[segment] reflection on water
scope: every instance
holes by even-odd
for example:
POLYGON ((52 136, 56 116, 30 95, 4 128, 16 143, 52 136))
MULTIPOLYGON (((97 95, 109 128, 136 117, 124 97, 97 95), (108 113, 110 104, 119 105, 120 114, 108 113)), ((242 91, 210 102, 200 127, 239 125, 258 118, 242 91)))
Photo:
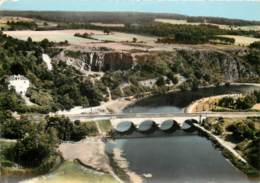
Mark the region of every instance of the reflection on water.
POLYGON ((125 158, 129 161, 130 169, 141 175, 146 174, 152 174, 152 177, 148 178, 142 177, 149 183, 228 183, 232 182, 241 183, 248 183, 250 182, 244 174, 234 167, 233 167, 231 163, 225 159, 219 151, 214 148, 210 141, 203 137, 199 136, 195 133, 187 133, 179 130, 171 136, 143 138, 119 139, 107 142, 107 151, 111 153, 113 148, 120 148, 124 153, 125 158))
MULTIPOLYGON (((148 178, 142 177, 149 183, 234 183, 253 183, 243 173, 236 168, 212 145, 210 141, 203 137, 197 135, 197 132, 190 133, 182 130, 178 130, 172 134, 167 134, 159 130, 149 135, 134 131, 124 139, 118 139, 107 143, 107 151, 111 153, 113 148, 120 148, 124 153, 125 158, 129 161, 130 169, 141 175, 146 174, 152 174, 152 177, 148 178)), ((136 104, 125 109, 124 112, 129 113, 133 112, 136 113, 153 113, 176 112, 183 112, 183 109, 193 101, 202 98, 217 95, 233 93, 248 93, 259 89, 259 87, 251 86, 232 86, 228 87, 222 86, 223 87, 201 89, 197 91, 184 91, 174 93, 149 97, 137 102, 136 104)), ((125 136, 117 136, 121 138, 125 136)))
POLYGON ((249 93, 255 90, 260 90, 260 87, 254 86, 243 85, 239 85, 237 86, 223 86, 215 87, 200 89, 196 91, 181 91, 167 94, 148 97, 144 99, 139 101, 135 104, 126 108, 123 112, 130 113, 158 113, 179 112, 184 112, 184 108, 186 107, 193 101, 201 98, 208 97, 216 95, 228 94, 233 93, 249 93))

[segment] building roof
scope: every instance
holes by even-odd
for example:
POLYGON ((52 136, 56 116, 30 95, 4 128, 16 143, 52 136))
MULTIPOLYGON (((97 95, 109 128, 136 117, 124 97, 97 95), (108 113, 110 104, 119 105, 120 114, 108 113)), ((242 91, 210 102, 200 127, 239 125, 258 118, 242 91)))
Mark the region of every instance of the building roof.
POLYGON ((27 80, 29 79, 22 75, 13 75, 9 76, 6 80, 7 82, 15 80, 27 80))

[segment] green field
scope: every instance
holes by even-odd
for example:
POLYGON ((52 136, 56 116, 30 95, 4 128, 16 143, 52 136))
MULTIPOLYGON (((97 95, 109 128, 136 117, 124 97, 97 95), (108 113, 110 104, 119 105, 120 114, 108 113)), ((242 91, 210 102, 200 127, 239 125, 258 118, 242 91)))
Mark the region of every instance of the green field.
POLYGON ((46 176, 44 176, 30 180, 23 182, 26 183, 117 183, 117 182, 111 175, 104 173, 102 173, 88 169, 82 166, 75 162, 71 162, 65 161, 57 170, 50 174, 46 176))

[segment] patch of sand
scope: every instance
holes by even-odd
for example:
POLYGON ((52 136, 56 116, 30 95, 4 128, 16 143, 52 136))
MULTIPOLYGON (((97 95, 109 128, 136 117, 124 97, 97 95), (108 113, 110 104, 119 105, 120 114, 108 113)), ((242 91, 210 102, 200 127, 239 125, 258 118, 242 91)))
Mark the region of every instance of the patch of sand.
POLYGON ((67 160, 72 161, 76 159, 80 160, 83 164, 87 165, 97 170, 99 170, 105 172, 111 172, 111 168, 109 164, 109 160, 105 152, 105 145, 103 141, 102 141, 100 137, 87 137, 87 138, 79 142, 75 143, 71 142, 68 142, 60 144, 59 149, 64 159, 67 160))
POLYGON ((252 108, 252 109, 256 110, 260 110, 260 103, 255 104, 252 108))
POLYGON ((130 170, 129 169, 129 164, 127 160, 122 156, 122 151, 120 149, 116 148, 113 151, 114 159, 117 163, 119 167, 123 169, 129 177, 131 182, 134 183, 142 183, 144 182, 143 178, 134 172, 130 170))
POLYGON ((85 108, 78 106, 79 107, 75 107, 68 111, 67 110, 61 111, 59 111, 54 114, 51 113, 50 114, 50 115, 54 115, 56 114, 61 115, 66 115, 85 114, 102 114, 117 113, 121 112, 124 108, 131 104, 136 100, 132 98, 131 99, 123 98, 119 99, 113 100, 106 102, 102 103, 100 106, 94 107, 89 107, 85 108))
POLYGON ((198 112, 207 111, 211 110, 214 105, 222 98, 227 97, 241 97, 241 94, 227 94, 223 95, 220 95, 208 97, 197 100, 190 104, 185 110, 186 113, 194 113, 198 112))

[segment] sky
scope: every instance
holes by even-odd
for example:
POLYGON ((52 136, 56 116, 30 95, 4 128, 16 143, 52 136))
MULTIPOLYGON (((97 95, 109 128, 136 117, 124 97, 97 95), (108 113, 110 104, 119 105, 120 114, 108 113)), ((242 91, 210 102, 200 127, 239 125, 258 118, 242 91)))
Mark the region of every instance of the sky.
POLYGON ((0 9, 5 10, 50 10, 54 11, 58 10, 67 11, 117 11, 140 12, 153 12, 174 13, 187 15, 194 16, 210 16, 232 18, 242 19, 249 20, 256 20, 260 21, 260 0, 0 0, 0 9))

